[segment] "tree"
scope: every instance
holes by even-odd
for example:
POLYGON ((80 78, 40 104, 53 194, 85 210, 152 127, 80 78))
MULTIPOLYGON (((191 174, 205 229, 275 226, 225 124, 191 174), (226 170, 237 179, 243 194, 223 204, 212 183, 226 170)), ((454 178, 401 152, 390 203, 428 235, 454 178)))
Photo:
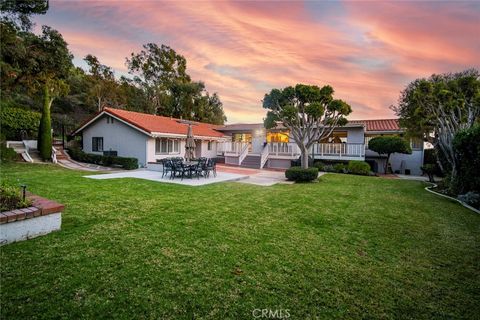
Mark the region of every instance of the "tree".
POLYGON ((433 144, 435 148, 439 150, 440 158, 445 159, 453 178, 457 176, 458 161, 452 144, 455 134, 461 130, 471 128, 480 116, 480 73, 473 68, 462 72, 433 75, 427 79, 418 79, 409 84, 401 94, 398 105, 392 107, 400 119, 400 124, 407 129, 407 133, 412 136, 419 137, 433 144))
POLYGON ((218 124, 223 124, 226 120, 221 103, 217 94, 210 96, 206 90, 203 82, 193 82, 186 71, 186 59, 167 46, 163 45, 159 46, 152 42, 143 46, 144 50, 137 54, 132 53, 126 62, 130 74, 134 75, 133 80, 122 79, 122 89, 127 89, 128 94, 134 94, 135 99, 142 96, 146 101, 147 108, 145 112, 167 116, 181 117, 185 119, 201 121, 218 124), (143 91, 143 95, 139 95, 136 91, 125 86, 131 82, 143 91))
POLYGON ((90 54, 83 59, 89 67, 91 84, 90 95, 95 98, 95 104, 97 108, 97 111, 101 111, 104 107, 108 106, 117 108, 123 105, 120 101, 121 100, 118 94, 118 87, 119 85, 115 78, 112 68, 100 63, 97 57, 90 54))
POLYGON ((385 173, 388 173, 388 167, 389 161, 391 154, 396 153, 411 154, 411 149, 409 143, 404 139, 398 136, 381 136, 373 138, 369 141, 368 148, 371 150, 376 152, 381 155, 386 155, 386 160, 384 170, 385 173))
POLYGON ((24 31, 29 31, 33 26, 30 16, 34 14, 44 14, 48 11, 49 5, 49 0, 0 0, 0 10, 2 13, 2 22, 9 23, 15 26, 15 27, 24 31))
POLYGON ((166 110, 164 103, 165 99, 172 94, 171 90, 174 83, 186 83, 190 82, 190 77, 186 72, 186 59, 167 46, 163 45, 159 48, 157 44, 149 43, 142 46, 145 49, 136 54, 132 53, 130 59, 126 58, 126 63, 130 74, 134 75, 133 81, 143 90, 150 105, 150 113, 161 114, 166 110))
POLYGON ((327 85, 321 88, 317 86, 311 85, 298 84, 294 87, 289 86, 283 89, 273 89, 270 93, 265 95, 263 102, 263 108, 268 110, 265 122, 265 128, 271 128, 276 127, 279 122, 288 129, 294 138, 301 152, 301 162, 303 168, 308 168, 308 153, 311 146, 316 142, 329 136, 337 126, 345 125, 347 121, 345 117, 352 112, 350 105, 343 101, 338 99, 333 99, 333 95, 334 91, 332 87, 327 85))
POLYGON ((51 158, 52 146, 51 119, 51 106, 54 99, 67 93, 69 89, 65 80, 68 76, 69 71, 73 68, 72 61, 73 56, 69 52, 67 45, 61 34, 57 31, 47 26, 42 26, 42 35, 33 38, 33 49, 38 65, 38 69, 34 70, 30 76, 34 88, 42 88, 43 92, 43 101, 42 116, 39 128, 38 143, 38 149, 42 158, 46 160, 51 158))

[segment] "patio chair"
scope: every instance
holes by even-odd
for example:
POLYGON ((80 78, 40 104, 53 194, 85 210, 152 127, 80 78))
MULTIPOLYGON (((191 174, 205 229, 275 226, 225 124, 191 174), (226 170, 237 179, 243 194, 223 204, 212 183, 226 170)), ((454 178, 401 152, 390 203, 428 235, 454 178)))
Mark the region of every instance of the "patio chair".
POLYGON ((162 159, 160 161, 162 165, 162 178, 170 172, 170 174, 173 170, 173 165, 171 160, 169 159, 162 159))
POLYGON ((206 178, 209 177, 210 173, 212 171, 215 178, 217 174, 216 171, 216 160, 211 158, 209 159, 208 159, 204 168, 206 178))
POLYGON ((199 180, 200 175, 204 176, 204 170, 206 163, 206 158, 199 158, 198 163, 194 166, 191 169, 191 173, 192 175, 195 174, 199 180))
POLYGON ((182 182, 183 180, 183 179, 186 175, 186 174, 191 176, 190 167, 183 164, 183 162, 177 161, 173 161, 173 173, 171 176, 172 180, 173 179, 176 177, 181 177, 182 182))

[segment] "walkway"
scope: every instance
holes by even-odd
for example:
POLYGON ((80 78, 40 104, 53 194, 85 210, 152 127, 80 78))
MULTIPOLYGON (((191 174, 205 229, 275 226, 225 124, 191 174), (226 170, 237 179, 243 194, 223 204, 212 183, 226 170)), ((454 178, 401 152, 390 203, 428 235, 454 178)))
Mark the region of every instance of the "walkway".
POLYGON ((57 159, 57 164, 63 167, 68 169, 85 171, 96 172, 110 171, 113 172, 123 171, 123 169, 107 167, 102 166, 94 164, 84 163, 79 162, 69 159, 59 159, 58 161, 57 159))

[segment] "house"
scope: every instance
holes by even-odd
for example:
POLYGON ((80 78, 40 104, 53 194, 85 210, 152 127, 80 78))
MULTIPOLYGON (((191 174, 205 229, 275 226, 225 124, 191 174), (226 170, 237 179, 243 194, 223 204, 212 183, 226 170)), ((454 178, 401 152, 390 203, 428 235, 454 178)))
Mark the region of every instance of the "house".
POLYGON ((185 143, 188 126, 191 125, 196 139, 196 157, 217 157, 216 143, 225 141, 225 137, 223 133, 217 130, 220 126, 209 124, 129 111, 111 108, 104 109, 75 130, 73 134, 82 136, 82 148, 85 153, 102 154, 108 153, 112 155, 137 158, 140 167, 146 167, 149 162, 153 162, 168 157, 183 157, 185 153, 185 143))
MULTIPOLYGON (((83 124, 73 134, 82 134, 83 150, 88 153, 102 154, 107 153, 120 156, 137 158, 140 166, 144 167, 155 166, 157 160, 173 156, 183 157, 185 152, 185 143, 188 126, 191 125, 196 142, 196 157, 215 158, 230 165, 258 168, 289 168, 292 162, 299 159, 300 155, 299 149, 286 128, 265 129, 262 123, 250 124, 233 124, 221 126, 110 108, 105 109, 83 124)), ((351 120, 344 126, 336 128, 330 137, 313 145, 309 154, 314 160, 329 161, 339 161, 360 160, 369 162, 374 171, 382 172, 386 158, 368 149, 368 141, 375 136, 388 135, 404 135, 404 130, 400 128, 397 118, 382 120, 351 120)), ((413 153, 409 155, 393 154, 390 160, 392 170, 417 175, 422 173, 420 168, 423 163, 423 142, 411 140, 413 153)))
MULTIPOLYGON (((297 160, 300 156, 300 150, 286 128, 265 129, 263 124, 231 124, 216 129, 230 137, 217 149, 220 151, 219 156, 223 156, 227 164, 261 168, 265 167, 272 168, 287 168, 291 166, 292 160, 297 160)), ((341 161, 359 160, 368 162, 374 171, 383 173, 384 169, 385 157, 368 149, 368 141, 375 136, 404 135, 404 131, 399 125, 398 119, 384 119, 382 120, 351 120, 344 126, 336 128, 330 137, 313 145, 310 151, 310 156, 315 160, 336 162, 341 161)), ((393 154, 389 160, 393 171, 418 175, 422 174, 421 167, 423 163, 423 141, 411 140, 412 154, 407 155, 401 154, 393 154)))

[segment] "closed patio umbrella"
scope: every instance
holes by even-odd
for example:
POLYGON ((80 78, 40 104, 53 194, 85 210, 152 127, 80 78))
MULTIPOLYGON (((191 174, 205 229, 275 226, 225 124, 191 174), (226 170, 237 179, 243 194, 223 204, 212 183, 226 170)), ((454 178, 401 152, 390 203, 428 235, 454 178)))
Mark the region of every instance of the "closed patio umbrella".
POLYGON ((189 161, 195 158, 195 142, 193 134, 193 130, 191 124, 189 124, 187 132, 186 142, 185 149, 185 157, 186 161, 189 161))

